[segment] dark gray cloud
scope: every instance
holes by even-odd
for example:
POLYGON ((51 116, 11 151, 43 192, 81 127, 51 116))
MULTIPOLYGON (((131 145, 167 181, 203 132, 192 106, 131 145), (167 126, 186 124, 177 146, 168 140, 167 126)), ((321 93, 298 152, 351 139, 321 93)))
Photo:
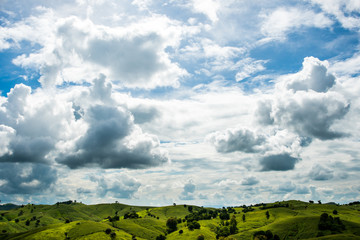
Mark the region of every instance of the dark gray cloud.
POLYGON ((275 123, 279 123, 280 125, 284 125, 293 129, 301 135, 318 138, 322 140, 332 139, 341 137, 346 135, 343 133, 331 130, 332 124, 337 120, 342 119, 349 110, 350 106, 344 101, 337 98, 340 96, 330 95, 320 95, 308 96, 300 95, 292 99, 287 99, 286 101, 280 102, 277 107, 277 111, 273 113, 275 117, 275 123))
POLYGON ((0 192, 7 194, 39 194, 48 189, 57 179, 57 171, 48 165, 31 163, 0 163, 0 178, 3 182, 0 186, 0 192))
POLYGON ((27 137, 23 137, 19 136, 13 139, 9 145, 11 152, 4 155, 0 158, 0 162, 27 162, 40 163, 44 163, 49 162, 44 158, 50 151, 54 149, 54 140, 50 137, 33 137, 35 138, 27 137))
POLYGON ((222 132, 216 132, 208 136, 208 140, 213 144, 218 152, 227 153, 236 151, 240 151, 248 153, 252 153, 260 151, 256 148, 265 142, 265 137, 257 134, 251 130, 245 129, 239 128, 241 129, 228 129, 222 132))
POLYGON ((295 165, 295 164, 301 159, 293 157, 286 153, 282 154, 278 154, 266 156, 261 158, 260 160, 260 164, 262 167, 262 171, 285 171, 294 169, 295 165))
POLYGON ((331 129, 334 122, 341 119, 346 115, 350 108, 350 105, 340 96, 336 94, 316 94, 300 93, 292 95, 292 97, 287 99, 279 99, 274 104, 273 108, 269 108, 266 104, 259 103, 256 112, 258 121, 263 124, 274 124, 291 129, 307 139, 306 143, 311 142, 311 138, 317 138, 323 140, 332 139, 346 136, 345 133, 335 131, 331 129))
POLYGON ((76 143, 75 149, 73 153, 60 155, 56 160, 60 163, 64 164, 71 168, 90 167, 113 168, 145 168, 158 165, 167 162, 169 158, 156 149, 158 143, 155 138, 142 134, 133 137, 141 139, 133 139, 131 147, 128 138, 135 131, 140 131, 133 123, 129 112, 122 108, 112 107, 101 105, 97 105, 88 109, 84 117, 85 120, 89 123, 89 127, 86 133, 76 143))
POLYGON ((331 170, 319 165, 314 165, 309 173, 309 177, 313 180, 320 181, 328 180, 333 178, 333 171, 331 171, 331 170))
POLYGON ((253 177, 244 178, 241 182, 242 185, 249 186, 255 185, 260 182, 259 181, 256 177, 251 176, 253 177))
POLYGON ((182 200, 194 200, 195 198, 194 199, 194 194, 196 186, 194 185, 192 181, 190 181, 184 185, 183 191, 179 197, 182 200))

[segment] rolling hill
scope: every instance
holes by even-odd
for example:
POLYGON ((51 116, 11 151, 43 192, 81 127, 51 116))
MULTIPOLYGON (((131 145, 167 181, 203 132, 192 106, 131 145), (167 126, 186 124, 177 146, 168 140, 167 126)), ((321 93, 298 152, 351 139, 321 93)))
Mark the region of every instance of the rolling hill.
POLYGON ((167 239, 270 239, 360 239, 360 204, 342 205, 309 203, 294 200, 288 201, 264 204, 259 204, 252 206, 241 206, 216 209, 195 206, 179 205, 160 207, 132 206, 117 203, 107 204, 87 205, 70 201, 51 205, 35 205, 31 204, 0 210, 0 239, 115 239, 160 239, 161 235, 167 239), (169 226, 170 218, 175 222, 175 226, 169 226))

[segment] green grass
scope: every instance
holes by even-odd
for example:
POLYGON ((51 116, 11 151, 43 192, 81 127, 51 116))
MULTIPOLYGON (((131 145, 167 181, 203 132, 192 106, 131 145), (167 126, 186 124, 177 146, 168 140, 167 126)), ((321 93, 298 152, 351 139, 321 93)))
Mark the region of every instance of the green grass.
MULTIPOLYGON (((167 231, 166 222, 169 217, 183 218, 191 212, 183 205, 159 207, 132 206, 121 204, 108 204, 86 205, 79 203, 74 203, 69 205, 64 204, 54 205, 27 205, 21 208, 0 211, 0 239, 65 239, 65 235, 72 239, 111 239, 110 235, 105 233, 106 228, 117 235, 114 239, 132 239, 133 234, 138 239, 154 239, 161 234, 165 235, 167 231), (141 218, 135 219, 123 219, 122 216, 129 211, 136 211, 141 218), (108 216, 113 217, 117 214, 121 220, 109 223, 108 216), (67 218, 71 223, 64 223, 67 218), (25 224, 28 219, 30 224, 25 224)), ((321 204, 311 204, 299 201, 287 201, 285 202, 267 204, 266 207, 270 207, 276 204, 288 204, 288 207, 269 208, 253 207, 254 211, 245 213, 245 221, 242 220, 243 212, 241 207, 235 208, 238 231, 227 239, 253 239, 253 234, 257 231, 264 231, 269 230, 278 235, 283 239, 360 239, 360 206, 356 205, 350 206, 340 206, 321 204), (332 234, 330 230, 322 231, 326 236, 316 237, 319 233, 318 226, 319 218, 322 213, 327 213, 335 217, 340 217, 346 228, 342 233, 332 234), (268 220, 265 214, 267 210, 271 214, 268 220), (338 214, 334 215, 333 210, 337 210, 338 214)), ((216 229, 222 222, 219 217, 209 220, 199 220, 201 228, 191 231, 187 228, 186 222, 179 223, 177 231, 167 234, 167 239, 195 239, 202 234, 207 239, 216 239, 216 229), (181 229, 183 233, 179 233, 181 229)), ((194 212, 201 207, 192 206, 194 212)))

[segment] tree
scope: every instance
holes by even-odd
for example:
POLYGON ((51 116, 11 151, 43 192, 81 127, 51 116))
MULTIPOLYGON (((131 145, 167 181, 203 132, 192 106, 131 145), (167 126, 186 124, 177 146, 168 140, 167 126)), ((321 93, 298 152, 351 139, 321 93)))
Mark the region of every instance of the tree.
POLYGON ((245 222, 245 218, 246 220, 245 214, 243 214, 242 217, 243 222, 245 222))
POLYGON ((183 232, 182 228, 180 231, 179 229, 179 234, 182 234, 183 232))
POLYGON ((111 239, 115 239, 116 237, 116 233, 114 232, 113 231, 110 235, 111 239))
POLYGON ((176 218, 169 218, 166 223, 167 228, 168 228, 167 230, 169 233, 173 232, 177 230, 177 224, 178 222, 176 218))
POLYGON ((160 235, 156 237, 156 240, 164 240, 167 238, 163 235, 160 235))
POLYGON ((322 204, 321 200, 318 200, 318 204, 322 204))
POLYGON ((333 210, 333 214, 336 215, 338 214, 338 212, 335 208, 335 210, 333 210))
POLYGON ((230 222, 229 226, 230 224, 230 228, 229 231, 230 229, 230 234, 235 234, 237 231, 238 230, 237 225, 236 217, 234 214, 231 218, 230 222))
POLYGON ((198 240, 204 240, 205 239, 204 234, 203 236, 202 234, 198 236, 197 239, 198 240))
POLYGON ((269 211, 266 211, 266 218, 269 219, 270 217, 269 211))
POLYGON ((111 233, 111 229, 109 228, 108 227, 105 231, 106 234, 110 234, 111 233))

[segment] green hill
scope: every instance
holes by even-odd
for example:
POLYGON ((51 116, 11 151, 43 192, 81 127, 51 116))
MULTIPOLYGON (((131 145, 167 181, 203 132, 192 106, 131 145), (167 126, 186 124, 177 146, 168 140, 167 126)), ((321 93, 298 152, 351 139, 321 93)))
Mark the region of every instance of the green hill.
POLYGON ((53 205, 36 205, 30 204, 16 208, 0 210, 0 239, 149 239, 155 239, 162 234, 167 239, 197 239, 201 235, 206 239, 313 239, 360 239, 360 204, 342 205, 309 203, 298 201, 288 201, 265 204, 258 204, 254 206, 244 206, 223 208, 217 209, 183 205, 159 207, 133 206, 115 203, 108 204, 87 205, 70 201, 53 205), (170 232, 166 222, 173 217, 177 223, 176 230, 170 232))

